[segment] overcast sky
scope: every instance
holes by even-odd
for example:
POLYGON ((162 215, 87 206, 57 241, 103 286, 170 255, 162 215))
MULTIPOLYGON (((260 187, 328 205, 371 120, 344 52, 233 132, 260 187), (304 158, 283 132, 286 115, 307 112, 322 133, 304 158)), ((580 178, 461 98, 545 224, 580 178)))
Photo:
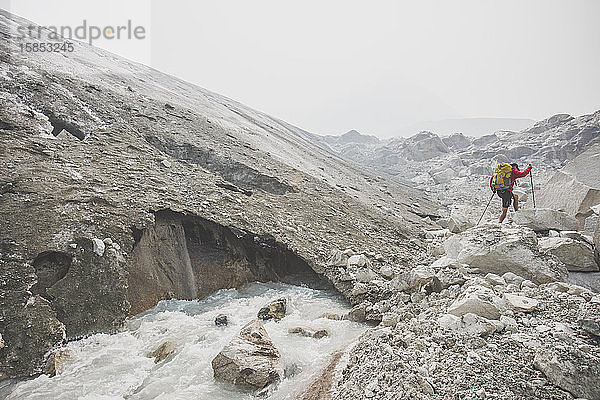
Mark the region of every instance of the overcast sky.
POLYGON ((76 24, 85 18, 100 25, 119 24, 129 19, 148 28, 148 39, 134 43, 125 41, 101 42, 97 45, 232 98, 315 133, 338 134, 354 128, 365 133, 388 136, 418 122, 449 118, 500 117, 541 119, 556 113, 585 114, 600 109, 600 0, 544 0, 336 1, 241 0, 237 1, 159 0, 106 0, 102 1, 62 0, 0 0, 0 4, 18 14, 42 24, 76 24))

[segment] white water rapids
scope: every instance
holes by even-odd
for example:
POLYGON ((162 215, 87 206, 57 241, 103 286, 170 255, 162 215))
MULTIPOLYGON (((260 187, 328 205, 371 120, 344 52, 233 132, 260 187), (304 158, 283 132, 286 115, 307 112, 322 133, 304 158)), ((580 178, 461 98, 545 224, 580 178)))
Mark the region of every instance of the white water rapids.
POLYGON ((160 302, 155 308, 128 321, 122 331, 113 335, 99 334, 67 344, 64 363, 55 377, 42 376, 18 383, 7 399, 106 400, 126 399, 135 400, 157 399, 166 400, 180 399, 217 400, 253 399, 252 394, 214 380, 211 361, 218 353, 240 330, 243 325, 255 318, 259 309, 274 299, 284 296, 288 301, 288 313, 280 322, 270 321, 264 323, 265 328, 282 355, 287 367, 294 365, 299 368, 300 372, 283 380, 269 399, 293 398, 296 390, 308 384, 329 360, 331 354, 354 339, 365 330, 365 326, 357 323, 319 318, 325 312, 342 314, 348 311, 348 306, 339 298, 330 293, 301 287, 273 283, 262 284, 254 283, 242 290, 222 290, 201 301, 189 301, 173 300, 160 302), (331 335, 320 340, 288 333, 288 329, 299 326, 328 329, 331 335), (174 353, 156 365, 150 354, 166 341, 174 342, 176 346, 174 353), (214 318, 221 312, 229 317, 229 326, 215 327, 214 318))

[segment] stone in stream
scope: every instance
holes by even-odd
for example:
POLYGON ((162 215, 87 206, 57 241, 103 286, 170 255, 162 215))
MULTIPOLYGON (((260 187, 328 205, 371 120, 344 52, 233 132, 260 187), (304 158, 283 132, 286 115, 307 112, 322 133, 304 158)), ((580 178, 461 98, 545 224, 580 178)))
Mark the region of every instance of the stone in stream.
POLYGON ((316 339, 320 339, 326 337, 330 335, 329 331, 326 329, 315 329, 304 327, 296 327, 288 329, 288 333, 294 334, 298 334, 302 336, 315 338, 316 339))
POLYGON ((238 335, 231 340, 212 361, 215 380, 229 382, 241 387, 262 389, 281 380, 284 375, 284 367, 279 350, 273 344, 261 322, 257 320, 253 320, 243 327, 238 335))
POLYGON ((228 319, 227 315, 223 314, 220 314, 215 317, 215 325, 219 327, 226 326, 228 325, 228 319))
POLYGON ((258 314, 258 318, 262 320, 268 320, 273 319, 277 321, 281 320, 285 316, 287 308, 287 302, 285 298, 280 298, 273 301, 259 310, 258 314))
POLYGON ((63 372, 68 361, 71 356, 70 352, 66 349, 61 349, 50 355, 43 368, 42 373, 51 377, 53 377, 63 372))
POLYGON ((172 354, 176 347, 174 343, 169 341, 165 341, 155 350, 149 354, 150 357, 154 357, 154 363, 156 364, 168 357, 168 356, 172 354))

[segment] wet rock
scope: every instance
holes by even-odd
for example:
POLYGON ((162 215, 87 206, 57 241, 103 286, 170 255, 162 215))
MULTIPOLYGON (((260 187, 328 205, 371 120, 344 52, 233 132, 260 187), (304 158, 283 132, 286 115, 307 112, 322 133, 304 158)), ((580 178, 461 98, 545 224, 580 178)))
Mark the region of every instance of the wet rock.
POLYGON ((300 336, 310 337, 318 339, 331 335, 327 329, 314 329, 306 327, 296 327, 288 329, 288 333, 302 335, 300 336))
POLYGON ((227 315, 223 314, 220 314, 215 317, 215 325, 220 327, 229 325, 228 324, 228 319, 227 315))
POLYGON ((70 352, 66 349, 60 349, 49 356, 42 370, 42 373, 51 377, 53 377, 64 372, 65 369, 71 356, 70 352))
POLYGON ((262 320, 268 320, 273 319, 276 321, 278 321, 285 317, 287 309, 287 300, 284 298, 280 298, 275 300, 259 310, 258 314, 258 318, 262 320))
POLYGON ((343 318, 343 317, 337 314, 327 312, 320 315, 319 318, 324 318, 332 320, 342 320, 343 318))
POLYGON ((517 311, 530 312, 536 309, 539 305, 539 301, 528 297, 515 294, 505 293, 504 298, 506 301, 507 306, 517 311))
POLYGON ((254 320, 243 327, 238 335, 231 340, 212 361, 215 379, 231 383, 240 386, 261 389, 278 382, 283 378, 285 369, 279 351, 274 345, 260 321, 254 320))
POLYGON ((493 319, 495 320, 500 319, 501 311, 504 307, 504 303, 501 298, 496 295, 492 290, 482 286, 471 286, 464 292, 462 296, 455 300, 448 308, 448 313, 459 317, 464 315, 470 313, 489 319, 493 319))
POLYGON ((550 382, 577 397, 589 399, 600 399, 600 360, 592 355, 586 356, 571 348, 568 348, 561 352, 549 349, 545 349, 536 353, 534 361, 534 366, 538 369, 543 372, 550 382))
POLYGON ((571 271, 587 272, 598 271, 599 269, 594 256, 593 249, 587 244, 568 237, 543 238, 539 240, 540 250, 545 253, 553 255, 566 265, 567 269, 571 271))
POLYGON ((366 303, 362 303, 353 307, 351 311, 343 318, 354 322, 365 322, 366 320, 366 309, 367 305, 366 303))
POLYGON ((171 355, 176 348, 176 346, 173 342, 169 341, 165 341, 155 350, 148 355, 154 358, 154 363, 156 364, 165 359, 170 355, 171 355))
POLYGON ((493 273, 499 275, 510 272, 539 284, 559 280, 566 280, 568 273, 564 265, 550 256, 540 253, 536 235, 533 230, 523 227, 510 227, 505 225, 487 224, 473 228, 447 239, 444 243, 446 250, 446 258, 462 263, 467 264, 472 268, 477 268, 480 273, 493 273))

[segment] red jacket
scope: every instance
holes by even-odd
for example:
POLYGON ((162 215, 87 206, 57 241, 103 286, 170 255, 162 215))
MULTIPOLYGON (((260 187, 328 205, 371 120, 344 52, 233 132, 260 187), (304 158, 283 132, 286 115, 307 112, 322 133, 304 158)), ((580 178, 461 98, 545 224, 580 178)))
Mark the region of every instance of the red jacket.
MULTIPOLYGON (((531 169, 531 166, 528 166, 524 171, 520 171, 515 169, 512 170, 511 177, 511 186, 510 190, 512 191, 514 183, 515 182, 517 178, 521 178, 526 176, 530 173, 531 169)), ((492 184, 493 175, 490 179, 489 184, 491 190, 493 191, 492 184)))

